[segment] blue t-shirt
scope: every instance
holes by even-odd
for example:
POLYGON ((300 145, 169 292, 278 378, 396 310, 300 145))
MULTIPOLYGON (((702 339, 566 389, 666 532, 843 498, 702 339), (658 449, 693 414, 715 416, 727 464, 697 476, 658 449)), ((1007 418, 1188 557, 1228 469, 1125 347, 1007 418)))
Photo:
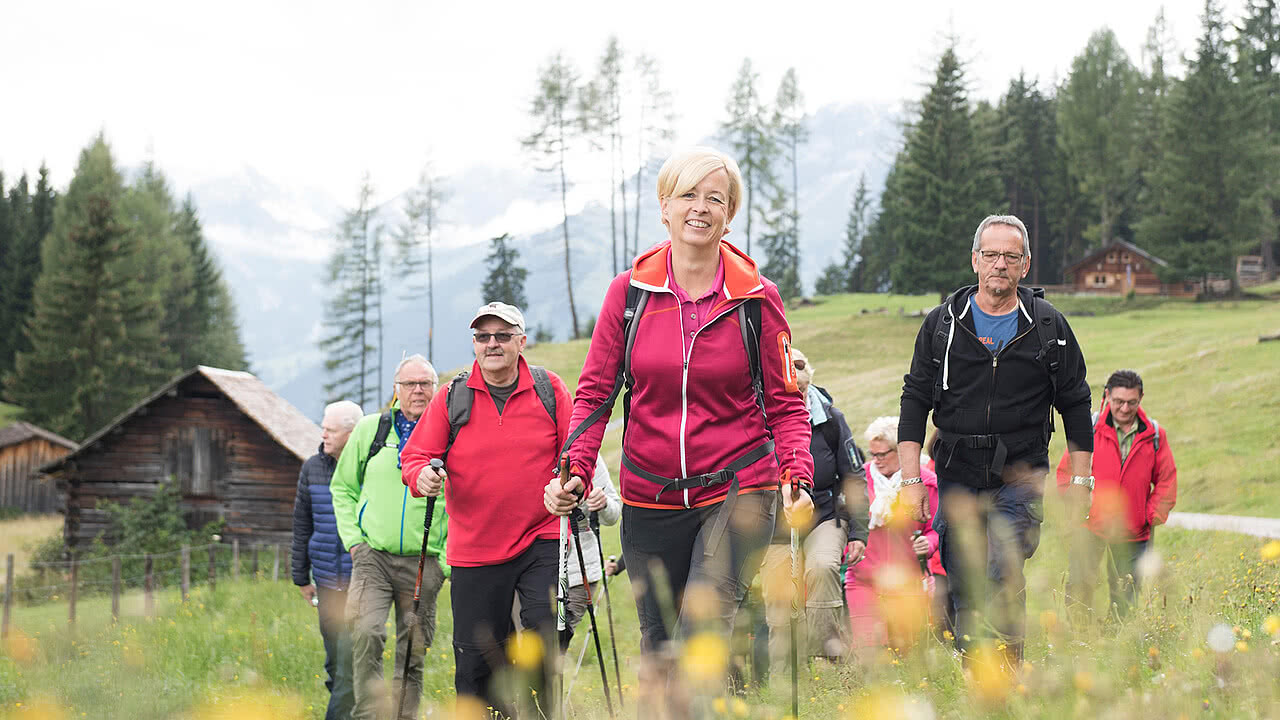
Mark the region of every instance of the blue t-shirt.
POLYGON ((969 303, 972 310, 975 330, 979 340, 995 355, 1016 336, 1018 322, 1018 308, 1001 315, 991 315, 984 312, 979 308, 973 296, 970 296, 969 303))

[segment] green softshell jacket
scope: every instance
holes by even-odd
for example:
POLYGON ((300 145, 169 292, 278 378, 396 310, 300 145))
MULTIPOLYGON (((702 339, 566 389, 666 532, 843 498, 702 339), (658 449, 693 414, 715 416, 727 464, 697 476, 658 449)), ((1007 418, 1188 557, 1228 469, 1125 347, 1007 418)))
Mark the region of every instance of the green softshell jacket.
MULTIPOLYGON (((339 459, 330 484, 333 506, 339 534, 345 547, 349 549, 361 543, 367 543, 371 548, 397 555, 417 555, 421 552, 427 498, 414 498, 402 481, 398 461, 398 447, 405 439, 399 438, 394 423, 387 437, 385 447, 368 462, 362 488, 358 480, 358 466, 365 461, 379 426, 379 414, 370 414, 361 419, 354 429, 339 459)), ((434 555, 446 571, 445 542, 447 535, 447 517, 443 494, 436 502, 427 547, 428 553, 434 555)), ((399 410, 398 400, 392 410, 399 410)))

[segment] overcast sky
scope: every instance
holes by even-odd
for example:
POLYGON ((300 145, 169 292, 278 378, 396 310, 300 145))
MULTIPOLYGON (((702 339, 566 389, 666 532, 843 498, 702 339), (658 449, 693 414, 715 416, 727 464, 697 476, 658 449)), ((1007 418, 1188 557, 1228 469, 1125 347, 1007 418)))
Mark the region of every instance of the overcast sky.
MULTIPOLYGON (((338 198, 353 199, 362 173, 368 171, 378 189, 395 194, 412 183, 429 152, 449 174, 476 163, 504 167, 529 164, 517 141, 530 130, 527 109, 541 61, 562 50, 585 71, 593 68, 610 34, 617 33, 625 50, 657 56, 679 117, 676 142, 691 143, 712 133, 723 114, 727 93, 743 57, 750 56, 762 74, 762 92, 770 98, 784 69, 795 66, 810 111, 830 103, 877 101, 896 107, 919 97, 947 34, 958 36, 975 96, 995 100, 1020 69, 1047 82, 1063 76, 1094 30, 1108 24, 1137 63, 1144 37, 1161 4, 1158 0, 903 2, 714 2, 674 3, 590 2, 216 2, 67 1, 15 2, 0 2, 0 44, 6 59, 4 107, 0 115, 0 167, 9 179, 47 160, 57 185, 65 188, 79 150, 103 128, 121 165, 134 165, 151 155, 181 190, 194 182, 252 167, 279 183, 318 187, 338 198)), ((1202 3, 1188 0, 1163 3, 1179 52, 1193 49, 1202 3)), ((1234 21, 1241 0, 1229 1, 1226 15, 1234 21)))

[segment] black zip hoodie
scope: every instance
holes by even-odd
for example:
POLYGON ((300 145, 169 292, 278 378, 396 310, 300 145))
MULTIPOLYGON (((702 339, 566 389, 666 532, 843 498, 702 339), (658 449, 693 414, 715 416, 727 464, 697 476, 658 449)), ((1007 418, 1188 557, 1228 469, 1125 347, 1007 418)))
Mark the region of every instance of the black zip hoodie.
MULTIPOLYGON (((1045 427, 1052 402, 1061 415, 1066 436, 1075 449, 1092 451, 1091 400, 1083 354, 1066 319, 1054 308, 1052 312, 1056 338, 1060 340, 1056 394, 1051 386, 1045 363, 1040 359, 1041 339, 1032 324, 1033 294, 1029 288, 1018 287, 1018 329, 1014 339, 995 355, 977 337, 968 300, 977 290, 977 285, 961 288, 927 315, 917 336, 909 374, 905 375, 900 412, 899 441, 924 442, 927 414, 934 411, 934 424, 944 432, 965 435, 1011 434, 1045 427), (932 363, 934 333, 941 326, 948 339, 940 365, 932 363), (933 400, 940 373, 946 379, 936 407, 933 400)), ((1009 461, 1036 458, 1043 455, 1047 467, 1047 445, 1042 438, 1010 447, 1009 461)), ((938 458, 940 470, 948 457, 938 458)))

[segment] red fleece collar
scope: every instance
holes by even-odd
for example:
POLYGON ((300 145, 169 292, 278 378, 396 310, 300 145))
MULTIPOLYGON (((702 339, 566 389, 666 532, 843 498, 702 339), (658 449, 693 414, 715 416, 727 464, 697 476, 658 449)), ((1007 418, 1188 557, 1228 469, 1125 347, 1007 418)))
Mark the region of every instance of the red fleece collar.
MULTIPOLYGON (((724 270, 724 291, 726 299, 742 297, 759 291, 763 286, 756 262, 727 241, 720 240, 719 249, 724 270)), ((631 284, 651 291, 670 290, 670 279, 667 270, 671 241, 666 241, 637 258, 632 271, 631 284)))

